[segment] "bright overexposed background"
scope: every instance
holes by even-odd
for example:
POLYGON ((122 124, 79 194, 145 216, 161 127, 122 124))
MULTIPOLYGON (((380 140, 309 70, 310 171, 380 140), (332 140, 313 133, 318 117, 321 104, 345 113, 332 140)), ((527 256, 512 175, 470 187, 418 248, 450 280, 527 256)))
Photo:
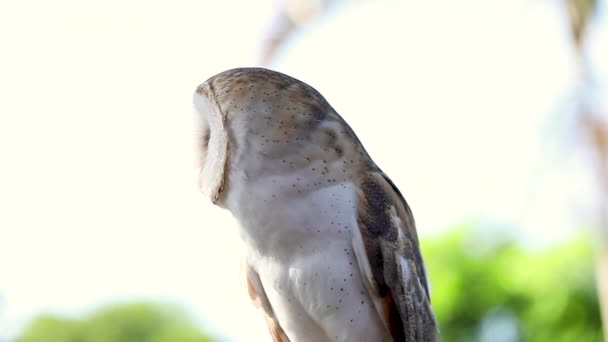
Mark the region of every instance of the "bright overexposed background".
POLYGON ((233 311, 252 310, 243 286, 239 282, 239 259, 235 227, 228 214, 211 207, 198 193, 194 152, 192 95, 195 87, 213 74, 231 67, 252 64, 257 39, 273 4, 265 1, 190 1, 168 2, 130 1, 49 1, 1 2, 0 7, 0 94, 0 151, 2 167, 0 185, 0 338, 14 337, 28 320, 41 311, 77 316, 105 302, 137 298, 153 298, 185 304, 208 328, 230 334, 241 341, 254 334, 266 336, 266 329, 258 315, 235 315, 233 311))
MULTIPOLYGON (((14 339, 29 320, 41 312, 77 317, 105 303, 136 299, 168 301, 185 307, 201 326, 221 339, 245 341, 268 340, 264 322, 248 301, 239 273, 240 253, 236 225, 228 213, 213 207, 198 193, 194 152, 192 94, 196 86, 215 74, 229 68, 256 65, 260 38, 274 12, 274 0, 182 1, 34 1, 0 2, 0 341, 14 339)), ((557 1, 431 1, 346 2, 307 23, 281 47, 271 66, 315 86, 355 130, 376 162, 398 185, 413 208, 421 237, 439 234, 458 222, 474 220, 493 225, 508 225, 521 232, 523 244, 535 248, 566 238, 582 225, 593 222, 595 190, 587 156, 582 152, 567 109, 576 75, 563 9, 557 1)), ((592 60, 603 80, 608 80, 608 7, 604 0, 590 40, 592 60)), ((608 84, 599 83, 600 102, 608 106, 608 84)))

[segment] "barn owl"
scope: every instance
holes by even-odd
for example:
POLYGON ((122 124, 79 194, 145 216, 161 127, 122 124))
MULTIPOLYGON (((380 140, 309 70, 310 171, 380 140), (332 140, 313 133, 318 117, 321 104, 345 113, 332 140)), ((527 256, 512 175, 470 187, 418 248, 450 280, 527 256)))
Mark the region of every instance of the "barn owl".
POLYGON ((249 296, 263 310, 273 341, 410 341, 436 341, 436 322, 431 308, 426 276, 412 213, 397 187, 374 163, 351 128, 318 91, 305 83, 284 74, 261 68, 240 68, 226 71, 212 77, 196 89, 194 97, 200 132, 197 142, 201 162, 200 181, 201 190, 215 205, 227 209, 239 223, 241 237, 246 247, 245 273, 249 296))

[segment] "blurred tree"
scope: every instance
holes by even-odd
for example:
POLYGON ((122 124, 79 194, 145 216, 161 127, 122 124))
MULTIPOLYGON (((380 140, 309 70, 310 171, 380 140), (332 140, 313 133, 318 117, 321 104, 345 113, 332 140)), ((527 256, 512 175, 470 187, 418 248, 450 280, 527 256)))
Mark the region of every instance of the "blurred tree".
MULTIPOLYGON (((430 275, 433 306, 440 324, 441 341, 455 341, 505 342, 524 341, 537 342, 602 341, 602 325, 594 279, 593 252, 588 240, 580 238, 540 251, 528 251, 518 247, 512 238, 494 233, 486 239, 487 229, 482 234, 467 227, 457 227, 439 238, 425 239, 421 243, 430 275)), ((146 303, 134 303, 102 308, 80 321, 46 315, 36 318, 25 330, 17 342, 124 342, 131 341, 154 342, 203 342, 212 340, 186 318, 182 312, 174 308, 146 303)))
POLYGON ((583 238, 539 252, 532 252, 521 249, 509 238, 480 241, 480 234, 469 234, 467 229, 461 228, 452 231, 439 239, 422 241, 422 247, 430 274, 433 305, 440 324, 440 336, 443 341, 586 341, 602 341, 602 325, 594 280, 592 247, 583 238))
POLYGON ((132 303, 102 308, 83 320, 74 320, 46 315, 35 318, 17 341, 24 342, 127 342, 135 341, 150 342, 168 342, 172 341, 195 342, 201 342, 212 341, 209 337, 201 332, 184 314, 175 308, 147 303, 132 303))
POLYGON ((598 292, 603 309, 604 323, 604 338, 608 341, 608 126, 607 115, 601 112, 598 99, 594 96, 597 78, 592 67, 589 62, 587 47, 587 40, 588 32, 598 8, 598 0, 563 0, 568 16, 572 44, 576 58, 578 73, 575 89, 578 123, 581 128, 587 149, 594 161, 595 181, 598 191, 598 210, 597 219, 600 230, 599 240, 600 244, 596 262, 596 269, 599 288, 598 292))

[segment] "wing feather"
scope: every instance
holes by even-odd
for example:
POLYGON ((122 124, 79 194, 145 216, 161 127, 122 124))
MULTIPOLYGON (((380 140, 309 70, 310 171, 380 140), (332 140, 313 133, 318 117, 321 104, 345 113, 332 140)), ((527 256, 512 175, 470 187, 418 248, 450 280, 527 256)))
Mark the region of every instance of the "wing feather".
POLYGON ((262 308, 264 313, 269 330, 274 342, 290 342, 290 341, 275 316, 273 310, 265 292, 259 276, 255 270, 248 265, 245 265, 246 269, 246 279, 248 292, 254 304, 262 308))
POLYGON ((371 172, 360 184, 358 215, 358 228, 353 237, 353 246, 360 270, 364 276, 367 289, 383 322, 396 342, 406 341, 411 342, 429 342, 436 341, 436 323, 430 304, 430 297, 423 263, 419 248, 413 217, 409 208, 403 197, 394 184, 382 172, 371 172))

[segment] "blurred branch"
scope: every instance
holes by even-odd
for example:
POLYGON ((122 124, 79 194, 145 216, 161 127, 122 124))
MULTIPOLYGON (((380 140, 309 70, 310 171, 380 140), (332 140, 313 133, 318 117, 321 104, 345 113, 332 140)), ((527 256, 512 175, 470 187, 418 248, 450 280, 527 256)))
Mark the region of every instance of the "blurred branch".
POLYGON ((569 21, 573 41, 579 51, 583 50, 582 46, 584 42, 589 22, 591 18, 597 9, 597 0, 565 0, 566 8, 568 12, 569 21))
POLYGON ((296 25, 283 10, 279 10, 275 14, 268 29, 262 36, 260 50, 257 62, 263 66, 269 66, 276 53, 287 37, 291 32, 295 30, 296 25))
POLYGON ((326 11, 331 5, 340 0, 278 0, 277 9, 266 32, 262 36, 259 55, 258 59, 258 63, 264 66, 270 65, 280 47, 284 44, 291 34, 292 34, 303 25, 326 11))
POLYGON ((597 10, 598 0, 563 0, 567 11, 572 41, 576 55, 579 74, 579 88, 577 94, 578 106, 578 121, 585 139, 586 145, 593 159, 593 167, 595 171, 598 194, 598 219, 601 237, 601 243, 596 263, 596 270, 598 289, 604 324, 604 339, 608 341, 608 124, 595 104, 595 100, 592 94, 594 76, 593 71, 588 62, 586 46, 586 39, 590 24, 597 10))

